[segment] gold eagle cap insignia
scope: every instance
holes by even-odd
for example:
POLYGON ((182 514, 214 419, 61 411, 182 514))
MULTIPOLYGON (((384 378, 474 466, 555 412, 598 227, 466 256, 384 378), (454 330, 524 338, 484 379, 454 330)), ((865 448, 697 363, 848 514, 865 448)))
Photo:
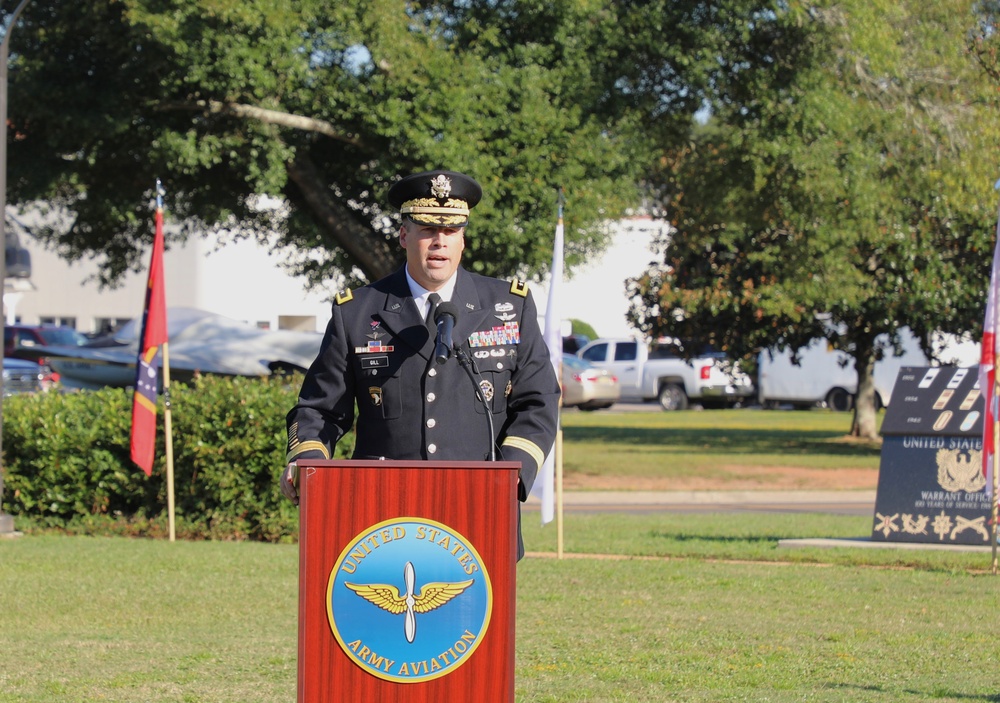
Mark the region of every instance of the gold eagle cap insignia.
POLYGON ((431 192, 434 197, 438 199, 445 199, 449 197, 452 187, 451 180, 443 174, 440 174, 431 180, 431 192))
MULTIPOLYGON (((413 612, 420 614, 429 612, 444 605, 473 585, 474 579, 452 583, 444 582, 432 582, 424 585, 419 594, 413 596, 413 612)), ((401 614, 407 611, 407 598, 401 594, 398 588, 389 584, 360 584, 344 583, 345 586, 367 601, 392 614, 401 614)))
POLYGON ((968 452, 968 459, 963 459, 960 450, 939 449, 935 456, 938 467, 938 482, 944 490, 951 492, 964 491, 970 493, 978 492, 985 486, 986 480, 982 473, 982 452, 973 450, 968 452))

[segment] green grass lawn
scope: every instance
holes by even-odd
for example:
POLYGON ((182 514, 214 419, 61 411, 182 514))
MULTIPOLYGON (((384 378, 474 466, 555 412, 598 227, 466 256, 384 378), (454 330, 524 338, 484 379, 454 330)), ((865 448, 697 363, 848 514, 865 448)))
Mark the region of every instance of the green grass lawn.
POLYGON ((850 414, 824 411, 766 411, 755 409, 678 412, 644 412, 622 413, 598 412, 565 412, 562 418, 564 438, 564 470, 568 477, 575 473, 594 475, 681 477, 714 475, 723 480, 736 466, 790 466, 817 469, 861 468, 878 469, 880 443, 847 440, 852 418, 850 414))
MULTIPOLYGON (((519 564, 516 667, 518 703, 771 701, 1000 703, 999 578, 989 574, 990 554, 940 551, 781 548, 778 540, 789 537, 864 537, 871 533, 871 518, 815 514, 679 513, 651 514, 567 513, 565 525, 566 559, 555 560, 555 525, 539 526, 537 512, 525 515, 524 534, 529 556, 519 564)), ((31 534, 0 542, 0 703, 109 702, 244 703, 294 701, 296 693, 298 548, 294 545, 223 542, 183 542, 31 534)), ((878 467, 878 447, 843 441, 851 418, 827 412, 740 411, 671 413, 566 413, 567 453, 578 470, 637 475, 635 471, 684 471, 688 462, 710 473, 724 463, 782 461, 813 468, 878 467)))
MULTIPOLYGON (((725 543, 727 559, 692 554, 670 558, 525 558, 518 570, 517 700, 521 702, 700 701, 1000 701, 1000 672, 996 669, 999 580, 950 562, 869 568, 842 556, 835 562, 758 561, 768 538, 791 530, 791 516, 761 516, 754 529, 724 528, 725 518, 705 516, 679 533, 659 516, 636 516, 626 527, 637 534, 633 554, 649 552, 648 543, 725 543)), ((0 702, 98 701, 215 703, 295 700, 297 549, 294 545, 208 542, 183 543, 115 538, 30 536, 0 542, 0 702)), ((600 546, 611 516, 578 516, 572 530, 576 540, 600 546)), ((825 529, 839 520, 826 518, 805 531, 825 529)))

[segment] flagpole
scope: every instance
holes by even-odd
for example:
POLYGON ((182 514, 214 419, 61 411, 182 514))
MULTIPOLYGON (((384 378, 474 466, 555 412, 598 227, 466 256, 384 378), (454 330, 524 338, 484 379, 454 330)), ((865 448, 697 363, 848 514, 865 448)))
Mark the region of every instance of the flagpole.
MULTIPOLYGON (((556 436, 554 461, 555 467, 554 486, 556 509, 557 537, 557 559, 562 559, 564 554, 563 487, 563 434, 561 422, 562 398, 560 394, 559 405, 559 412, 560 416, 556 436)), ((558 194, 558 228, 563 228, 564 191, 560 188, 558 194)), ((562 360, 560 339, 559 370, 559 377, 561 380, 561 372, 562 360)), ((559 275, 563 276, 563 269, 560 265, 559 275)), ((561 326, 561 319, 555 322, 561 326)))
MULTIPOLYGON (((561 427, 557 431, 555 443, 555 486, 556 508, 557 538, 557 559, 562 559, 564 554, 563 502, 563 433, 561 427)), ((560 408, 562 403, 560 398, 560 408)))
MULTIPOLYGON (((982 446, 983 452, 983 473, 988 477, 992 472, 991 529, 992 574, 998 574, 998 515, 1000 511, 1000 438, 1000 413, 997 408, 1000 389, 1000 378, 997 374, 998 330, 1000 314, 1000 250, 1000 203, 998 205, 996 240, 989 282, 978 376, 978 385, 984 397, 982 446)), ((1000 180, 996 180, 993 188, 1000 192, 1000 180)))
POLYGON ((164 401, 164 422, 167 490, 168 520, 169 541, 174 542, 176 537, 175 522, 175 505, 174 470, 172 440, 171 407, 170 382, 168 343, 164 342, 162 347, 164 375, 163 385, 164 401))
POLYGON ((155 459, 157 412, 158 397, 162 383, 165 399, 165 434, 167 473, 168 530, 170 541, 175 540, 173 460, 169 388, 169 359, 167 355, 168 329, 163 260, 164 247, 163 236, 163 198, 165 191, 157 178, 155 194, 155 229, 138 350, 132 408, 132 425, 130 433, 130 456, 148 477, 152 475, 155 459), (160 375, 161 364, 165 373, 160 375))
MULTIPOLYGON (((29 0, 22 0, 15 8, 3 30, 3 36, 0 42, 0 242, 6 249, 6 186, 7 164, 7 112, 9 44, 12 30, 29 0)), ((3 513, 4 478, 5 464, 2 458, 2 415, 3 381, 0 375, 0 537, 11 537, 20 535, 15 529, 13 516, 3 513)), ((1 302, 6 288, 6 269, 4 257, 0 257, 0 331, 6 324, 6 315, 1 302)))
MULTIPOLYGON (((997 550, 998 528, 998 516, 1000 512, 998 500, 998 492, 1000 492, 1000 451, 996 451, 1000 444, 1000 418, 996 417, 994 412, 992 428, 994 453, 993 451, 992 484, 992 537, 991 541, 992 559, 992 575, 998 575, 998 554, 997 550)), ((999 398, 997 394, 1000 389, 1000 381, 995 380, 993 398, 999 398)))
MULTIPOLYGON (((564 268, 563 221, 563 195, 561 187, 558 192, 558 220, 554 235, 551 273, 543 336, 557 384, 562 377, 562 317, 559 304, 561 296, 560 291, 564 268)), ((560 509, 557 514, 557 502, 561 505, 562 462, 561 395, 558 400, 555 422, 553 443, 547 452, 530 492, 541 500, 541 525, 557 520, 557 553, 561 558, 563 546, 562 514, 560 509)))
MULTIPOLYGON (((991 431, 991 447, 988 448, 984 431, 984 456, 988 456, 992 450, 992 465, 991 536, 992 570, 993 576, 998 574, 998 519, 1000 494, 1000 419, 998 411, 998 391, 1000 391, 1000 379, 997 375, 997 311, 998 260, 1000 256, 1000 204, 998 204, 998 213, 995 248, 991 272, 982 346, 979 379, 982 391, 992 390, 988 397, 984 398, 984 420, 988 419, 992 426, 984 429, 991 431), (986 383, 991 371, 992 375, 992 388, 986 383), (989 362, 985 369, 984 362, 989 362)), ((994 185, 995 190, 1000 191, 1000 179, 994 185)))
MULTIPOLYGON (((169 541, 174 542, 176 538, 175 507, 174 469, 172 439, 172 418, 170 386, 169 342, 165 339, 162 345, 163 371, 164 423, 168 520, 168 527, 169 541)), ((164 189, 158 178, 156 184, 156 198, 157 210, 162 218, 164 189)))

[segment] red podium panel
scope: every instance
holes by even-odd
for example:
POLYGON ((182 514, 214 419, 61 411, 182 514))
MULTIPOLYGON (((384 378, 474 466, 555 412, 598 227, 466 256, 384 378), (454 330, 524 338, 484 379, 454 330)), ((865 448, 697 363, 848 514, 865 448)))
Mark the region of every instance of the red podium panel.
POLYGON ((299 461, 300 533, 298 703, 331 703, 354 699, 367 703, 514 702, 515 569, 517 542, 517 462, 340 461, 299 461))

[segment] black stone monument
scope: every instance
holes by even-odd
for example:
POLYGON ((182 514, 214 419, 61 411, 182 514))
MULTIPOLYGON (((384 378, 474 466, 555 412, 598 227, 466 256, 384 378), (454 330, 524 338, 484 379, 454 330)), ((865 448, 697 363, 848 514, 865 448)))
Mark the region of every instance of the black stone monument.
POLYGON ((982 449, 984 402, 979 386, 976 368, 943 367, 904 367, 900 369, 881 429, 883 437, 872 536, 872 542, 905 542, 947 544, 989 545, 991 529, 991 491, 982 472, 982 449))

